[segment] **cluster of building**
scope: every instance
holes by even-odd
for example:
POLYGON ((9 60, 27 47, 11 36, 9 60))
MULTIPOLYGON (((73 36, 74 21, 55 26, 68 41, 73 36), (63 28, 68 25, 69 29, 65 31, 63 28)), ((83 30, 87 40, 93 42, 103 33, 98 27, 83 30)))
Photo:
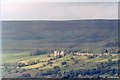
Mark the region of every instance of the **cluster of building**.
MULTIPOLYGON (((86 53, 82 53, 76 52, 72 54, 74 54, 80 56, 94 56, 95 55, 100 56, 104 55, 109 56, 117 56, 119 54, 112 54, 108 53, 100 54, 86 53)), ((65 52, 63 51, 59 51, 55 50, 54 52, 54 56, 65 56, 65 52)))
POLYGON ((119 54, 113 54, 109 53, 99 54, 87 53, 73 53, 80 56, 91 56, 95 55, 100 56, 104 55, 109 56, 117 56, 119 54))

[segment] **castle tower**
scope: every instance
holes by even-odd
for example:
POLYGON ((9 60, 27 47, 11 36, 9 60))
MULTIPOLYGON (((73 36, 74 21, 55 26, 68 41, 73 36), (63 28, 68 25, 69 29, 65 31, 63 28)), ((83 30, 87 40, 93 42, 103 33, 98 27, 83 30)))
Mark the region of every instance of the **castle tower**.
POLYGON ((64 51, 61 51, 60 55, 63 56, 64 56, 64 51))
POLYGON ((54 52, 54 56, 57 56, 58 52, 58 51, 55 50, 54 52))

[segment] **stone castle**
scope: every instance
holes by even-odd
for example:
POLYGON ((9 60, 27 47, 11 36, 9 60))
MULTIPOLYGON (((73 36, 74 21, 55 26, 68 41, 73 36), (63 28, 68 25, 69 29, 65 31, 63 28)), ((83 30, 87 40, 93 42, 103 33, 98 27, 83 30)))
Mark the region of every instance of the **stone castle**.
POLYGON ((65 56, 64 51, 56 51, 55 49, 54 54, 54 56, 64 56, 64 54, 65 56))

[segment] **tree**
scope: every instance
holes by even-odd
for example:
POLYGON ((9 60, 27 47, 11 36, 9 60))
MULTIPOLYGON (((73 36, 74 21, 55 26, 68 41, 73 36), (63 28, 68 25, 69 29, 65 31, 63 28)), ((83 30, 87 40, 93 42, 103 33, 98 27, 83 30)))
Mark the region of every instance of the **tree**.
POLYGON ((67 64, 67 62, 63 62, 60 64, 65 65, 67 64))
POLYGON ((108 50, 107 49, 103 49, 102 52, 103 53, 108 53, 108 50))
POLYGON ((32 76, 28 73, 24 74, 22 74, 21 77, 26 78, 30 78, 32 76))
POLYGON ((21 67, 25 66, 25 64, 23 63, 19 63, 18 66, 21 67))
POLYGON ((69 59, 74 60, 76 59, 72 57, 69 59))
POLYGON ((91 55, 90 55, 86 58, 91 59, 95 57, 91 55))

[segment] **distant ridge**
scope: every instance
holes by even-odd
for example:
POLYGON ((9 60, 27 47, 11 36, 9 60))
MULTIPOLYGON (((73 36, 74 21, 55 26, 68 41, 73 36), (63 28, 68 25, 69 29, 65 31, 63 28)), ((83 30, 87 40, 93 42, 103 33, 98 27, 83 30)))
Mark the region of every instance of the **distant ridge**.
POLYGON ((31 48, 43 48, 47 49, 56 47, 61 48, 68 48, 70 47, 75 48, 73 47, 80 48, 94 48, 98 47, 102 48, 108 46, 106 47, 118 47, 116 46, 112 46, 111 43, 116 43, 118 40, 118 20, 102 20, 96 19, 98 20, 79 20, 61 21, 4 21, 2 22, 3 48, 8 49, 15 49, 15 48, 19 49, 24 48, 22 49, 31 48), (110 43, 110 46, 109 45, 110 43))

